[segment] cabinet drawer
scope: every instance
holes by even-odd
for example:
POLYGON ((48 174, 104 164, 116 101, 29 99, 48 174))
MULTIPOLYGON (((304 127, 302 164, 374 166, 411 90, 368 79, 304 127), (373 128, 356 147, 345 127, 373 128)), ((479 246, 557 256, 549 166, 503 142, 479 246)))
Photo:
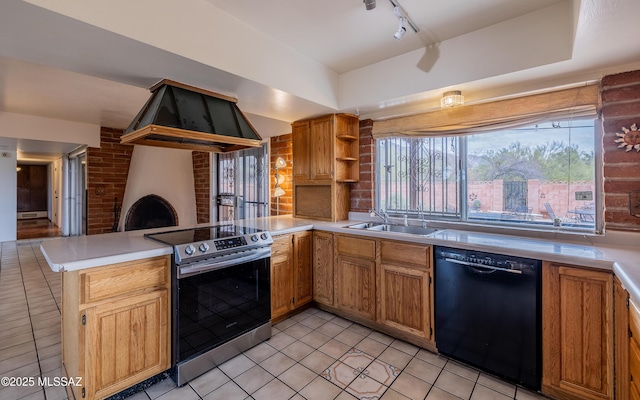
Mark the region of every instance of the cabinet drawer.
POLYGON ((291 235, 286 235, 282 236, 278 236, 274 237, 274 241, 271 247, 271 257, 273 258, 281 256, 289 256, 291 250, 292 240, 291 235))
POLYGON ((345 236, 338 236, 337 249, 338 253, 342 255, 349 255, 361 258, 375 259, 375 240, 345 236))
POLYGON ((169 270, 170 266, 169 257, 165 256, 138 261, 128 262, 90 269, 80 274, 81 303, 86 304, 130 293, 143 291, 151 288, 168 287, 170 276, 169 270))
POLYGON ((400 242, 386 241, 381 241, 381 262, 384 264, 396 264, 417 267, 421 267, 421 269, 428 269, 430 266, 430 259, 431 247, 427 245, 419 245, 400 242))

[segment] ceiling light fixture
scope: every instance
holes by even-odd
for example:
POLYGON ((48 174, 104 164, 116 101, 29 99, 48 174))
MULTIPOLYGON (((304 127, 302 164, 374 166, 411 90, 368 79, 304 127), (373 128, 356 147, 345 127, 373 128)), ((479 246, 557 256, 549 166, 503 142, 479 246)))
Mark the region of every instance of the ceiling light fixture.
POLYGON ((399 24, 398 30, 395 32, 394 37, 397 41, 401 40, 406 32, 406 27, 407 23, 412 29, 416 33, 420 32, 418 28, 409 17, 405 10, 401 6, 397 0, 389 0, 394 7, 393 11, 395 16, 398 18, 399 24))
POLYGON ((444 93, 441 99, 441 108, 445 108, 452 107, 464 104, 464 97, 460 91, 449 91, 444 93))
POLYGON ((399 25, 398 29, 393 36, 395 40, 400 41, 406 32, 406 26, 405 28, 406 19, 402 16, 400 14, 398 10, 398 7, 394 7, 394 15, 396 15, 397 16, 399 21, 399 25))
POLYGON ((364 4, 365 4, 366 10, 372 10, 376 8, 376 0, 363 0, 364 4))

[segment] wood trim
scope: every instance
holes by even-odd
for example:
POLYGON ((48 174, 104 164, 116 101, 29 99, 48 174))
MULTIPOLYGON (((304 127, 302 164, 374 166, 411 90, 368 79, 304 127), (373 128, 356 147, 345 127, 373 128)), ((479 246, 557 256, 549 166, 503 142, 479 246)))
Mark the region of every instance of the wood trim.
POLYGON ((187 139, 203 141, 214 144, 219 143, 242 145, 253 147, 261 147, 261 141, 256 139, 238 138, 216 134, 206 133, 174 128, 160 126, 151 124, 130 133, 121 136, 121 143, 131 143, 135 144, 137 140, 143 139, 154 140, 146 137, 150 135, 159 135, 181 139, 187 139))
POLYGON ((150 91, 153 92, 163 85, 167 84, 166 85, 175 87, 180 88, 205 95, 225 100, 230 102, 237 103, 238 99, 233 97, 217 93, 193 86, 167 79, 163 79, 149 88, 150 91))
POLYGON ((629 326, 631 310, 626 308, 630 301, 628 292, 623 287, 619 279, 614 276, 614 310, 615 332, 615 396, 616 400, 628 400, 630 393, 629 350, 629 326))
POLYGON ((374 138, 400 132, 412 132, 450 126, 482 124, 508 119, 523 117, 565 109, 570 110, 577 107, 590 106, 598 107, 599 98, 599 86, 594 84, 574 88, 478 104, 450 108, 414 115, 378 121, 374 121, 372 131, 374 138))

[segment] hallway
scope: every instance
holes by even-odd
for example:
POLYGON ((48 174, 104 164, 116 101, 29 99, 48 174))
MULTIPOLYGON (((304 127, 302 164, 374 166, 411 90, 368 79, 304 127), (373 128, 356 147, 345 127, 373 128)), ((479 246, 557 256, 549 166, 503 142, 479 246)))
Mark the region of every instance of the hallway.
POLYGON ((61 229, 57 227, 50 221, 46 218, 39 218, 35 219, 19 219, 17 222, 17 240, 61 236, 61 229))

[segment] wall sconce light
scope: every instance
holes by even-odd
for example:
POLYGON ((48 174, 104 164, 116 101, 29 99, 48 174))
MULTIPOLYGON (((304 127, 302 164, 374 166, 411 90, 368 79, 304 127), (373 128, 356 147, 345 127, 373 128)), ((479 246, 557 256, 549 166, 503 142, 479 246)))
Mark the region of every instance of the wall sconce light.
POLYGON ((464 97, 460 91, 449 91, 444 93, 441 102, 441 108, 446 108, 465 104, 464 103, 464 97))
POLYGON ((376 5, 376 0, 363 0, 364 4, 365 4, 366 10, 371 10, 375 9, 376 5))
POLYGON ((279 197, 283 196, 285 193, 281 186, 285 180, 285 176, 280 174, 279 175, 279 170, 286 167, 286 161, 281 157, 277 157, 274 167, 275 171, 275 186, 274 190, 273 195, 276 199, 276 211, 279 216, 279 197))

